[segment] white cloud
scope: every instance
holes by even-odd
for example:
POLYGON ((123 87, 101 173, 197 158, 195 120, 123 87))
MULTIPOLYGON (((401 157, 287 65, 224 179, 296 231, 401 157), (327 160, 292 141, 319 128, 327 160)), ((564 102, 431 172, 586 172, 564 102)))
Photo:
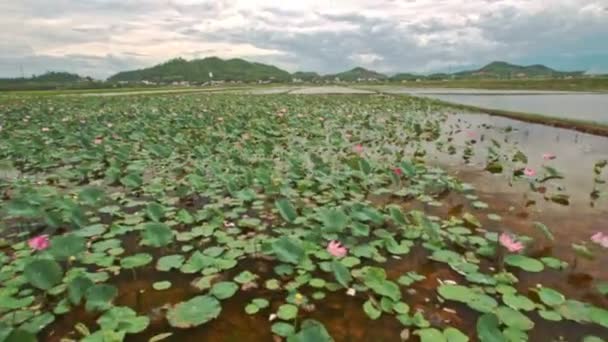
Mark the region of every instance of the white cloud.
POLYGON ((139 0, 53 0, 21 0, 0 2, 0 76, 14 76, 19 74, 19 64, 30 73, 38 73, 53 68, 105 77, 126 67, 144 67, 178 56, 193 58, 215 55, 222 57, 240 57, 276 64, 290 70, 340 71, 357 65, 370 66, 383 71, 434 71, 482 64, 491 60, 502 59, 524 63, 547 63, 556 67, 608 69, 608 46, 603 42, 608 34, 608 13, 606 0, 556 0, 550 1, 508 0, 409 0, 333 0, 288 1, 284 0, 139 0))
POLYGON ((354 54, 348 57, 352 60, 356 63, 359 64, 366 66, 370 66, 374 64, 379 61, 383 61, 383 57, 379 55, 372 53, 361 53, 357 54, 354 54))

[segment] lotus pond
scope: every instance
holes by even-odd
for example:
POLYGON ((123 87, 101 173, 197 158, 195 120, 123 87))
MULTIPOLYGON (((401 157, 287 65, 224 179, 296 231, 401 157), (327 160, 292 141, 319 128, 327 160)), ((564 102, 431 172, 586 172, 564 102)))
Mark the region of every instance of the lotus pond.
MULTIPOLYGON (((512 127, 513 120, 489 124, 473 114, 456 113, 423 98, 377 95, 305 95, 184 94, 160 96, 9 98, 0 104, 0 341, 401 341, 603 341, 608 335, 608 296, 606 194, 606 150, 593 154, 569 153, 556 144, 543 147, 516 134, 527 126, 512 127)), ((576 133, 578 138, 606 144, 606 140, 576 133)))

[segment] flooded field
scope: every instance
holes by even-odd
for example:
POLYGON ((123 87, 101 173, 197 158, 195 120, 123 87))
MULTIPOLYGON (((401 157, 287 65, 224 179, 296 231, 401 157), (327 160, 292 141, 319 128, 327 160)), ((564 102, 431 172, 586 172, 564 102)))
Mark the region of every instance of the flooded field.
POLYGON ((444 89, 436 88, 430 89, 416 88, 380 87, 372 89, 393 94, 408 94, 427 97, 453 103, 473 106, 483 108, 544 115, 552 117, 572 119, 603 123, 608 123, 608 93, 552 91, 498 90, 456 89, 444 89))
POLYGON ((608 138, 476 113, 456 112, 421 98, 385 95, 299 96, 314 93, 349 93, 349 88, 277 89, 290 94, 200 94, 133 97, 19 99, 0 105, 0 182, 2 251, 0 255, 0 340, 91 341, 451 341, 600 341, 608 335, 607 217, 608 213, 608 138))

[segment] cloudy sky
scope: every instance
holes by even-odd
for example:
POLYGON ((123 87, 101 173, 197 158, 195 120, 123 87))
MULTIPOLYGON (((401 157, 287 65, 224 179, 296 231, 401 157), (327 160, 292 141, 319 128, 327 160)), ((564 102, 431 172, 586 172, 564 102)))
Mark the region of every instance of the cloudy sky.
POLYGON ((389 73, 400 71, 422 72, 453 71, 480 66, 492 60, 502 60, 525 64, 543 63, 556 68, 608 72, 608 0, 276 0, 16 0, 0 2, 0 77, 38 74, 50 70, 67 71, 103 78, 119 71, 150 66, 174 57, 181 56, 188 59, 215 56, 226 58, 238 57, 277 65, 289 71, 309 70, 327 73, 361 66, 389 73))

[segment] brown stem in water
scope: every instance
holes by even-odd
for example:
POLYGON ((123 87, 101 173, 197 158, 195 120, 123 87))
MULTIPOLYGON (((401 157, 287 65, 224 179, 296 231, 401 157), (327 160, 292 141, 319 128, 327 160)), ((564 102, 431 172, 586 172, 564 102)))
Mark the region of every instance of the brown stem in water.
POLYGON ((500 273, 501 272, 503 272, 505 268, 504 269, 505 250, 505 249, 500 246, 498 246, 497 255, 497 261, 500 273))

